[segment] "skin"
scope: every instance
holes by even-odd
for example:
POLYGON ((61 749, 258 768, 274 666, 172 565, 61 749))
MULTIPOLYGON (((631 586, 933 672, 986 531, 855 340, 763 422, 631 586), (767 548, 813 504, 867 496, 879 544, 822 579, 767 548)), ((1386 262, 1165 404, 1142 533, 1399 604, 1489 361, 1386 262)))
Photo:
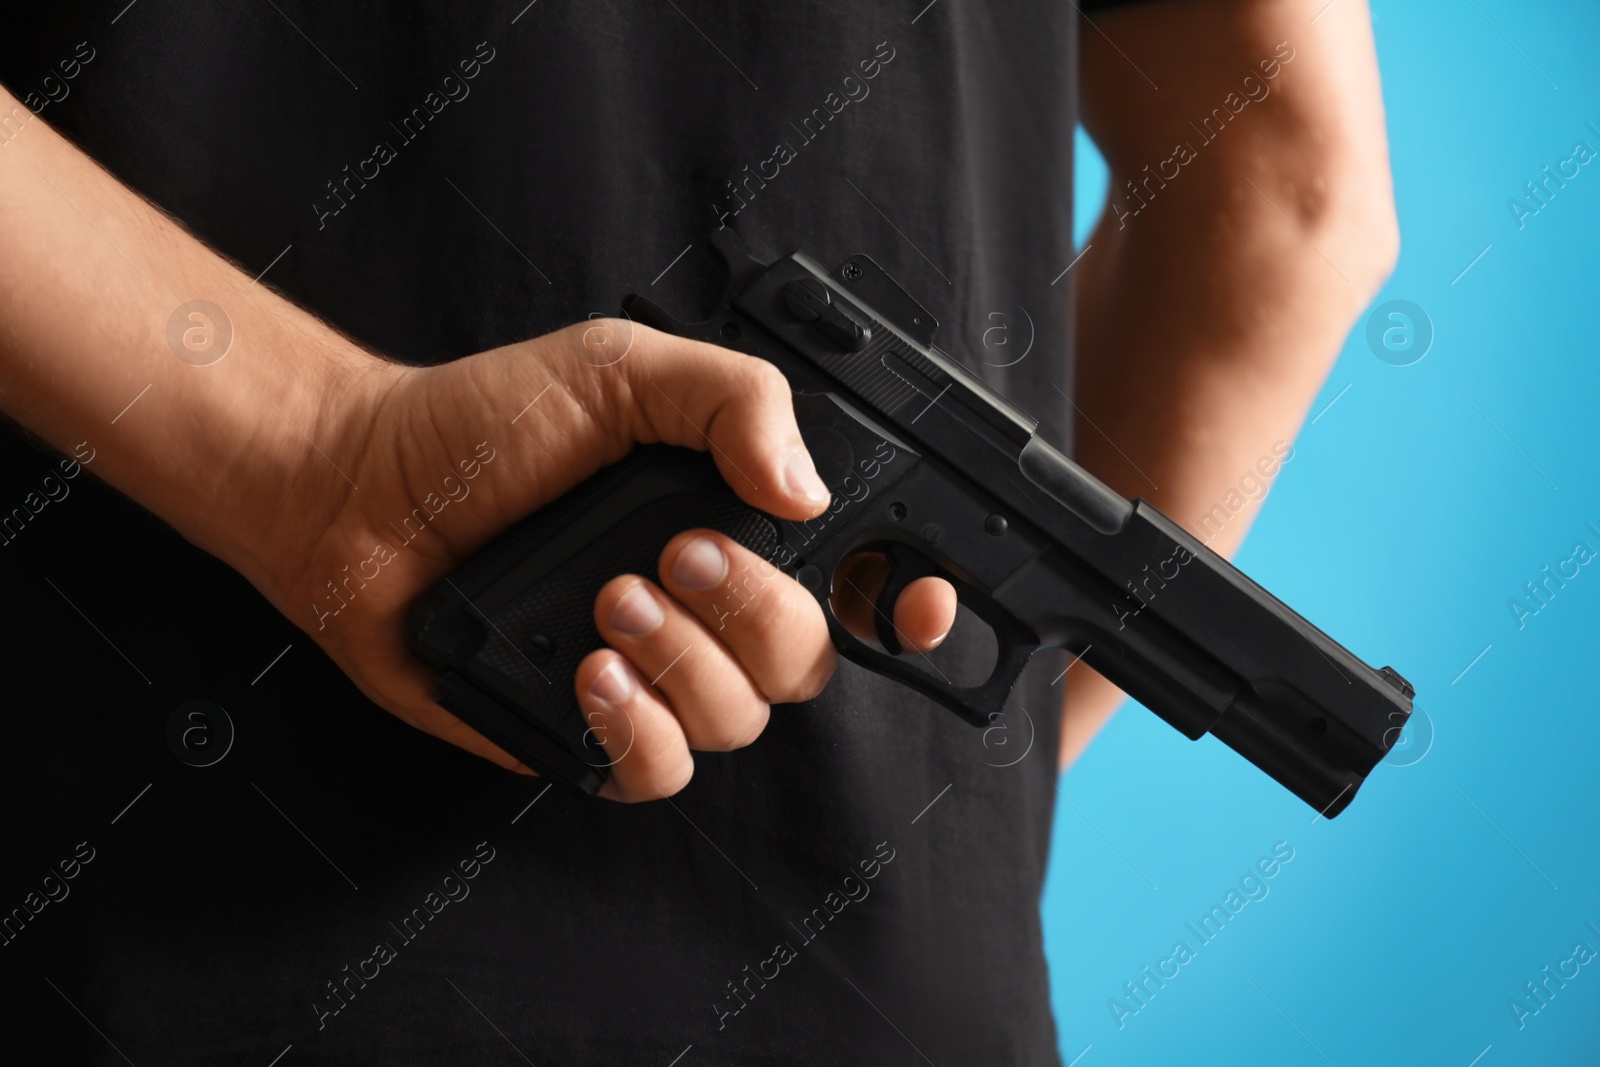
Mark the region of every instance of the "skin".
MULTIPOLYGON (((1168 182, 1139 189, 1148 206, 1127 219, 1108 209, 1077 268, 1076 458, 1124 496, 1145 498, 1225 557, 1233 555, 1260 505, 1257 499, 1218 530, 1199 522, 1277 442, 1292 442, 1352 325, 1394 267, 1399 244, 1370 16, 1361 0, 1338 0, 1311 21, 1321 3, 1170 0, 1096 14, 1081 32, 1082 120, 1110 166, 1112 201, 1131 211, 1139 201, 1122 195, 1127 179, 1142 180, 1186 141, 1197 155, 1168 182), (1192 127, 1240 86, 1285 41, 1294 54, 1265 85, 1271 93, 1244 106, 1209 143, 1192 127)), ((1070 765, 1115 710, 1123 695, 1084 663, 1068 671, 1060 762, 1070 765)))
MULTIPOLYGON (((800 441, 785 379, 766 362, 622 321, 593 321, 435 367, 402 366, 365 351, 211 252, 0 91, 0 119, 8 115, 0 162, 0 410, 64 452, 91 441, 94 472, 235 569, 316 641, 374 702, 418 728, 509 769, 533 773, 431 700, 432 673, 405 648, 402 625, 410 602, 503 529, 645 441, 711 450, 727 483, 747 502, 782 518, 804 520, 822 512, 829 500, 800 441), (224 358, 202 367, 178 358, 166 340, 169 316, 198 295, 224 308, 235 336, 224 358), (395 528, 420 505, 434 516, 408 544, 395 528)), ((657 576, 619 575, 596 598, 595 621, 611 647, 591 653, 576 675, 578 698, 616 762, 604 794, 624 802, 655 798, 681 790, 693 772, 692 750, 724 750, 752 742, 766 724, 771 703, 805 700, 819 693, 837 663, 822 612, 812 595, 722 535, 700 529, 675 538, 663 551, 657 576), (754 606, 726 620, 714 610, 729 577, 764 575, 754 606), (632 590, 660 609, 649 632, 628 633, 616 605, 632 590), (692 545, 713 582, 677 567, 692 545)), ((906 590, 894 613, 906 642, 924 650, 940 643, 954 619, 954 591, 937 579, 906 590)), ((834 607, 857 630, 870 630, 873 562, 851 561, 853 580, 834 607)))

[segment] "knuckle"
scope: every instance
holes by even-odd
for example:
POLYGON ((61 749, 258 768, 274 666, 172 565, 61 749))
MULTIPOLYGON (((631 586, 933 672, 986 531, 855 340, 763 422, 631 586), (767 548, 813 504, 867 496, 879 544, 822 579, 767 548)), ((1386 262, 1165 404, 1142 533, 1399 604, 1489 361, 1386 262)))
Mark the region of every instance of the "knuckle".
POLYGON ((725 577, 721 583, 705 591, 707 606, 715 613, 715 628, 720 631, 736 626, 759 647, 786 643, 793 635, 793 626, 807 609, 812 595, 776 568, 726 536, 718 534, 715 538, 728 561, 725 577))
POLYGON ((638 792, 636 800, 653 800, 675 795, 687 787, 693 776, 694 762, 691 757, 675 761, 673 765, 651 776, 648 788, 638 792))
MULTIPOLYGON (((673 536, 666 544, 657 558, 657 572, 664 579, 669 579, 672 574, 672 567, 681 552, 692 542, 702 537, 711 539, 722 551, 725 557, 732 558, 729 554, 730 539, 715 530, 698 527, 684 530, 673 536)), ((714 596, 719 588, 714 586, 710 589, 697 591, 705 596, 714 596)))
POLYGON ((767 694, 773 703, 789 704, 806 702, 816 698, 823 692, 833 672, 833 660, 831 656, 824 656, 789 678, 773 693, 767 694))
POLYGON ((729 712, 713 717, 710 722, 697 726, 694 747, 702 751, 721 752, 733 751, 746 747, 755 741, 764 731, 770 716, 769 706, 763 702, 737 712, 729 712))
POLYGON ((759 704, 747 721, 745 730, 730 740, 729 750, 744 748, 754 743, 764 731, 770 719, 770 706, 764 702, 759 704))
POLYGON ((569 343, 584 347, 606 344, 624 332, 625 323, 621 320, 610 317, 593 317, 572 323, 563 330, 569 343))
POLYGON ((613 773, 602 790, 614 799, 627 803, 641 803, 677 794, 686 788, 693 776, 695 764, 680 735, 676 744, 663 738, 641 739, 637 749, 630 744, 627 752, 617 757, 613 765, 613 773))
POLYGON ((834 661, 830 655, 826 662, 820 663, 812 670, 798 690, 797 702, 814 700, 822 694, 831 678, 834 667, 834 661))
POLYGON ((630 320, 596 315, 571 324, 559 331, 570 355, 583 363, 596 368, 613 367, 623 362, 636 346, 645 327, 630 320))
POLYGON ((577 680, 582 681, 587 680, 610 662, 615 653, 605 648, 595 648, 587 654, 580 661, 575 676, 577 680))
POLYGON ((621 574, 606 582, 595 596, 594 605, 594 618, 597 628, 605 631, 611 610, 622 595, 638 584, 648 584, 641 576, 630 574, 621 574))
POLYGON ((836 662, 825 620, 812 595, 790 579, 774 582, 768 578, 743 582, 712 602, 721 631, 734 649, 736 657, 754 681, 761 695, 770 703, 794 703, 813 699, 822 691, 832 674, 836 662))
POLYGON ((756 357, 746 357, 745 370, 750 380, 752 391, 758 396, 764 399, 788 399, 790 392, 788 380, 774 364, 756 357))

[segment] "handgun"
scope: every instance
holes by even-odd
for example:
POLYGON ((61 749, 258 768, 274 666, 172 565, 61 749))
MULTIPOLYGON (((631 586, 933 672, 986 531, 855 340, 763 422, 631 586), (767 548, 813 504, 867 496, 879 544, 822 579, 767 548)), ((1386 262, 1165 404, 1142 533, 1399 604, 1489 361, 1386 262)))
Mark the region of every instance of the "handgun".
POLYGON ((801 251, 766 264, 752 257, 733 228, 721 228, 709 243, 727 270, 725 295, 708 319, 684 323, 637 294, 622 302, 628 320, 767 359, 786 376, 803 440, 832 498, 824 514, 804 522, 778 519, 739 500, 705 452, 669 445, 643 445, 503 533, 415 602, 407 625, 414 649, 438 671, 437 702, 539 773, 585 794, 600 790, 611 762, 579 710, 573 680, 579 661, 603 644, 591 617, 595 595, 616 574, 652 573, 666 541, 686 528, 709 527, 736 539, 816 596, 840 655, 919 692, 980 728, 994 724, 1023 668, 1041 646, 1067 649, 1192 740, 1210 732, 1329 819, 1340 813, 1399 737, 1411 710, 1415 689, 1393 668, 1372 669, 1145 501, 1122 498, 1037 434, 1037 422, 934 345, 936 319, 867 255, 853 255, 831 271, 801 251), (902 648, 892 625, 894 602, 911 580, 935 574, 954 585, 959 603, 995 634, 995 665, 983 681, 963 686, 926 668, 902 648), (875 599, 876 642, 850 632, 832 608, 840 561, 859 552, 882 552, 889 573, 875 599))

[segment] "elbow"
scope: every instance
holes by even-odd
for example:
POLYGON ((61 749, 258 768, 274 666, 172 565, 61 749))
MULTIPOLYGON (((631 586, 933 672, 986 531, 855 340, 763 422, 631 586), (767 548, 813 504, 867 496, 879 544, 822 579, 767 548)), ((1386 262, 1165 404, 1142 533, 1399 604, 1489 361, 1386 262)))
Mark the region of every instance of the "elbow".
POLYGON ((1348 265, 1351 282, 1361 296, 1363 306, 1385 284, 1397 266, 1400 249, 1400 230, 1387 161, 1383 159, 1376 167, 1348 168, 1341 180, 1338 195, 1332 199, 1329 215, 1319 226, 1332 246, 1341 251, 1348 265))
POLYGON ((1304 272, 1289 268, 1289 275, 1303 274, 1308 279, 1324 278, 1330 265, 1349 286, 1336 286, 1349 298, 1351 315, 1361 310, 1382 287, 1398 265, 1400 231, 1385 147, 1380 137, 1376 145, 1309 144, 1278 141, 1240 153, 1224 167, 1232 217, 1240 222, 1239 230, 1254 234, 1284 266, 1303 259, 1304 272))
POLYGON ((1388 280, 1398 264, 1401 242, 1399 222, 1392 193, 1384 198, 1381 219, 1375 222, 1372 244, 1373 261, 1372 270, 1374 292, 1388 280))
MULTIPOLYGON (((1384 109, 1366 14, 1357 5, 1344 12, 1345 24, 1319 47, 1308 44, 1249 125, 1237 123, 1239 137, 1226 146, 1231 170, 1245 173, 1278 204, 1280 214, 1292 221, 1349 283, 1347 290, 1363 308, 1394 272, 1400 251, 1400 233, 1391 174, 1384 109)), ((1268 35, 1288 34, 1288 28, 1274 25, 1268 35)))
POLYGON ((1232 169, 1247 176, 1277 206, 1274 212, 1287 218, 1346 279, 1363 307, 1395 271, 1400 250, 1400 234, 1382 114, 1378 108, 1356 109, 1356 115, 1332 102, 1320 107, 1285 109, 1278 122, 1260 131, 1263 136, 1254 144, 1239 142, 1240 153, 1232 169))

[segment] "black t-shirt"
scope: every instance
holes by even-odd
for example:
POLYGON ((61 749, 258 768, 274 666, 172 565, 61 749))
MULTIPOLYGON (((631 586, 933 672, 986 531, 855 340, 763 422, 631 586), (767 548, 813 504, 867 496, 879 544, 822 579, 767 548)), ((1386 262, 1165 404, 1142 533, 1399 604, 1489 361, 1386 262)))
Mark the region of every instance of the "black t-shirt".
MULTIPOLYGON (((8 823, 0 906, 7 1062, 217 1064, 1043 1064, 1057 1062, 1038 911, 1054 798, 1061 656, 1041 653, 997 728, 979 731, 921 697, 845 663, 818 701, 778 708, 760 741, 734 754, 698 755, 693 783, 672 801, 633 806, 583 800, 503 772, 408 727, 375 707, 245 581, 91 478, 54 479, 44 508, 0 539, 10 681, 0 782, 8 823), (208 729, 212 765, 186 765, 175 732, 208 729), (194 699, 226 709, 199 721, 176 709, 194 699)), ((512 0, 500 5, 112 0, 72 10, 8 13, 0 42, 0 82, 117 175, 253 274, 373 349, 412 362, 443 361, 553 330, 642 289, 686 318, 710 307, 719 281, 702 241, 714 225, 733 224, 762 259, 802 248, 828 264, 868 252, 940 318, 939 343, 1030 411, 1057 445, 1068 443, 1069 331, 1076 13, 1070 4, 958 2, 512 0)), ((0 514, 33 499, 56 460, 11 437, 0 443, 0 514)), ((122 430, 108 425, 89 444, 112 451, 122 430)))

